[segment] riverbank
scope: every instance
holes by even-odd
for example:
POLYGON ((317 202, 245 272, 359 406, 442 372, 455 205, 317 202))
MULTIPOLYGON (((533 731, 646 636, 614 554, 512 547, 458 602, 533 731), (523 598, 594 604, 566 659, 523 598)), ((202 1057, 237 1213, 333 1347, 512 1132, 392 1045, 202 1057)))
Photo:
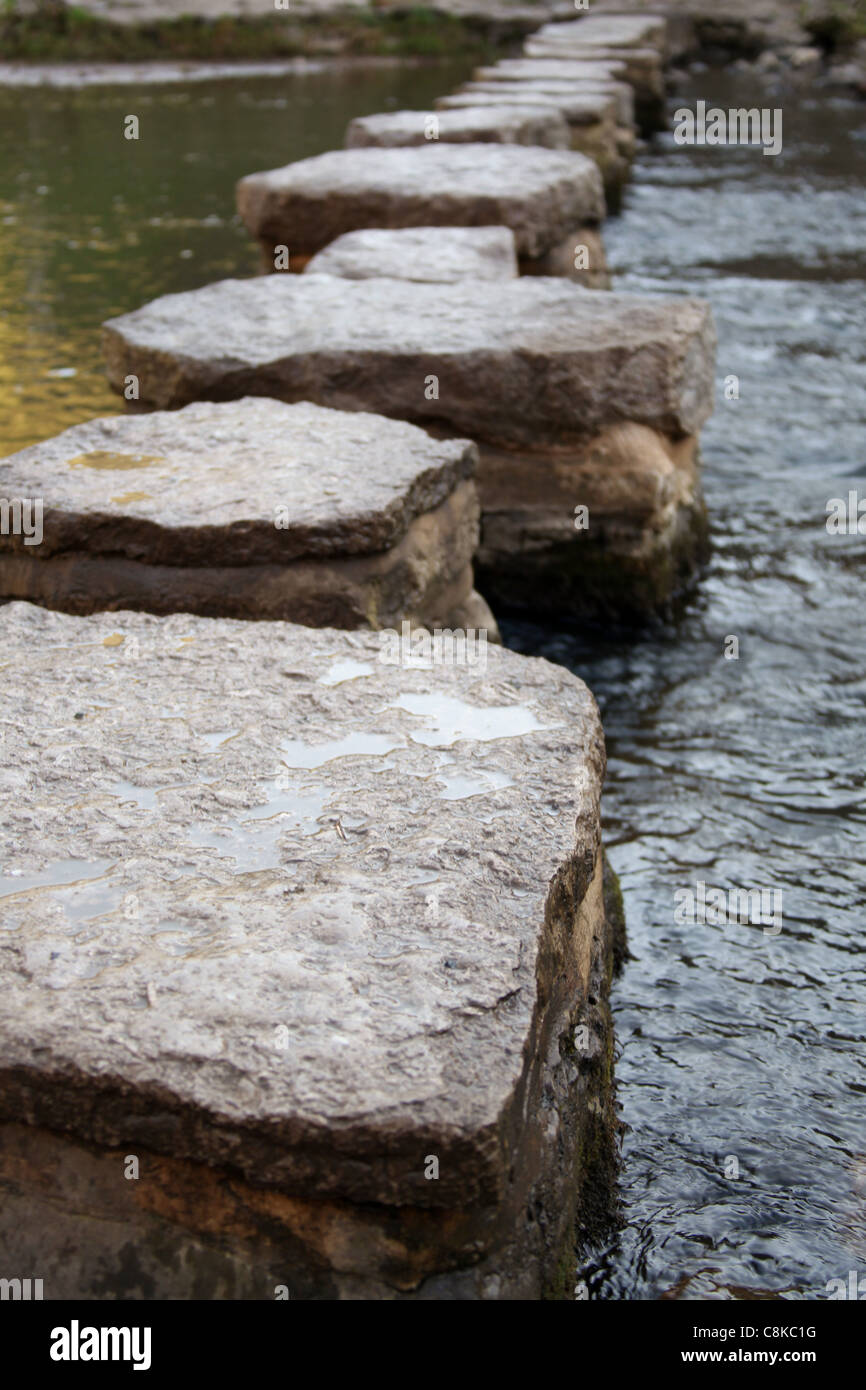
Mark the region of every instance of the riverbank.
POLYGON ((229 5, 185 5, 181 16, 168 7, 114 7, 110 19, 104 7, 58 4, 7 8, 0 18, 0 54, 7 60, 34 65, 55 64, 202 62, 238 63, 296 57, 447 56, 462 53, 484 57, 517 40, 546 19, 546 7, 500 7, 451 13, 439 6, 415 5, 393 10, 361 4, 296 5, 293 0, 290 8, 261 7, 261 11, 229 12, 229 5))
MULTIPOLYGON (((203 76, 250 75, 249 64, 270 64, 298 58, 471 57, 479 61, 503 54, 548 21, 574 19, 574 8, 563 0, 540 4, 537 0, 436 0, 428 5, 397 0, 261 0, 187 0, 180 13, 173 0, 131 0, 118 6, 90 0, 72 6, 61 0, 7 0, 0 17, 0 85, 66 85, 129 80, 158 82, 178 80, 178 63, 187 77, 203 76), (138 69, 134 80, 123 72, 133 64, 138 69)), ((711 65, 760 74, 799 86, 817 84, 866 97, 866 0, 775 0, 756 11, 750 0, 727 0, 723 13, 710 13, 695 0, 668 0, 651 8, 668 20, 668 73, 711 65)), ((593 0, 592 14, 647 13, 642 0, 593 0)))

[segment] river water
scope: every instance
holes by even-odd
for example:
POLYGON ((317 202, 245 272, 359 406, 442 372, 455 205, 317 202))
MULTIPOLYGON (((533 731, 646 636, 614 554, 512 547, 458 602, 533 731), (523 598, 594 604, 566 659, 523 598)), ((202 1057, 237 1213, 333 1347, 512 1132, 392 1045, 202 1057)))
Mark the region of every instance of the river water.
POLYGON ((347 65, 291 77, 79 90, 0 89, 0 457, 96 415, 119 413, 123 403, 107 388, 100 348, 100 324, 108 317, 131 310, 157 295, 196 288, 221 278, 258 274, 258 250, 234 213, 234 183, 243 175, 342 146, 347 123, 355 116, 390 109, 429 106, 436 96, 465 80, 473 63, 465 61, 417 65, 347 65), (125 115, 139 117, 139 140, 124 139, 125 115))
MULTIPOLYGON (((866 117, 862 106, 802 96, 788 101, 710 72, 681 102, 784 106, 784 152, 770 159, 755 149, 685 150, 662 138, 637 161, 623 214, 605 229, 618 289, 703 294, 714 306, 720 339, 716 414, 703 431, 704 478, 715 543, 709 571, 681 617, 639 637, 581 639, 570 632, 507 626, 510 644, 565 662, 588 681, 601 705, 610 750, 604 833, 625 893, 632 957, 615 989, 623 1143, 623 1230, 587 1264, 584 1276, 595 1299, 827 1296, 827 1281, 866 1271, 866 968, 864 964, 866 704, 865 537, 826 533, 826 500, 866 486, 866 293, 866 117), (782 928, 679 923, 675 895, 700 883, 721 888, 782 890, 782 928), (725 402, 722 382, 739 378, 739 399, 725 402), (739 638, 738 660, 722 654, 731 635, 739 638)), ((98 323, 160 294, 256 270, 256 252, 232 215, 232 184, 241 174, 339 145, 350 116, 400 105, 421 107, 465 77, 465 64, 425 68, 125 91, 0 92, 0 367, 0 456, 88 417, 120 408, 102 379, 98 323), (140 115, 141 141, 123 141, 123 116, 140 115)))
POLYGON ((692 149, 663 138, 637 163, 624 214, 605 229, 618 289, 701 295, 713 304, 719 336, 716 413, 702 434, 705 487, 715 547, 705 580, 681 619, 634 640, 586 644, 566 635, 508 628, 509 643, 559 660, 583 676, 599 699, 610 753, 604 812, 607 846, 622 882, 632 955, 614 994, 623 1143, 624 1230, 585 1271, 591 1296, 603 1298, 828 1298, 827 1281, 866 1271, 866 633, 866 536, 827 534, 826 500, 866 489, 866 115, 863 106, 808 97, 783 100, 742 80, 708 72, 677 100, 684 105, 784 106, 784 151, 775 159, 750 148, 692 149), (680 923, 675 894, 700 882, 720 889, 782 889, 782 927, 680 923), (739 377, 739 400, 724 400, 724 379, 739 377), (724 659, 725 638, 739 639, 739 659, 724 659))

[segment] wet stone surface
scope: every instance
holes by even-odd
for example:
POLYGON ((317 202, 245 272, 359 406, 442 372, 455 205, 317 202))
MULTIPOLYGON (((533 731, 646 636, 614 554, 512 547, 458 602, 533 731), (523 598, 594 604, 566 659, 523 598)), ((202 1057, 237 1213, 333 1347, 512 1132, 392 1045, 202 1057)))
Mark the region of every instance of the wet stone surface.
MULTIPOLYGON (((599 801, 605 754, 597 711, 586 686, 564 669, 491 647, 423 670, 385 662, 378 634, 123 613, 77 619, 14 602, 1 608, 4 754, 0 779, 10 807, 0 832, 0 1033, 2 1121, 41 1127, 105 1153, 115 1147, 193 1166, 199 1178, 166 1186, 163 1215, 183 1226, 212 1165, 233 1179, 292 1197, 273 1217, 296 1232, 302 1204, 325 1198, 312 1248, 324 1219, 341 1228, 317 1277, 414 1282, 440 1268, 475 1262, 518 1237, 509 1203, 574 1174, 575 1118, 556 1039, 572 1022, 608 947, 601 900, 599 801), (380 1217, 388 1234, 353 1250, 351 1231, 371 1218, 357 1202, 409 1208, 380 1217), (411 1212, 438 1209, 438 1235, 411 1258, 411 1212), (560 1087, 561 1113, 537 1101, 544 1078, 560 1087), (439 1180, 425 1180, 425 1154, 439 1157, 439 1180)), ((69 1208, 83 1220, 74 1267, 89 1280, 107 1246, 96 1208, 103 1201, 106 1231, 121 1200, 108 1195, 69 1208)), ((546 1255, 535 1222, 511 1275, 538 1285, 546 1255)), ((240 1228, 222 1213, 218 1199, 209 1228, 233 1249, 240 1228)), ((19 1227, 10 1249, 28 1252, 39 1232, 19 1227)), ((550 1218, 566 1237, 570 1198, 550 1218)), ((188 1274, 173 1267, 158 1277, 175 1289, 188 1274)))

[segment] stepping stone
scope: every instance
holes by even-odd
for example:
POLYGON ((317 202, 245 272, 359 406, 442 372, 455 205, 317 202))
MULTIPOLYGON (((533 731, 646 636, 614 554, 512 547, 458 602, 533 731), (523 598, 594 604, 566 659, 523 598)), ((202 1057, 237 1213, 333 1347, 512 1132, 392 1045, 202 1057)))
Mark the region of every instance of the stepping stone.
POLYGON ((608 47, 594 46, 574 40, 551 41, 544 39, 539 33, 524 44, 524 59, 505 60, 509 63, 555 64, 562 69, 570 66, 576 76, 580 76, 580 69, 598 64, 616 64, 617 75, 625 78, 634 88, 637 118, 642 130, 647 134, 663 127, 665 89, 663 56, 657 49, 649 47, 614 46, 608 47))
POLYGON ((657 15, 594 15, 563 23, 555 22, 543 25, 527 40, 527 44, 544 43, 574 45, 586 49, 609 48, 654 48, 662 51, 665 45, 667 24, 664 17, 657 15))
MULTIPOLYGON (((538 95, 548 98, 552 107, 567 119, 571 148, 594 160, 601 173, 609 211, 619 207, 622 188, 628 178, 635 142, 631 123, 624 129, 620 123, 620 111, 633 114, 633 92, 626 84, 620 84, 625 94, 625 101, 617 92, 577 89, 568 84, 541 80, 538 84, 538 95), (561 93, 563 101, 556 101, 561 93)), ((490 101, 519 99, 522 92, 525 101, 532 103, 537 84, 481 81, 467 85, 459 95, 468 103, 481 95, 490 101), (533 89, 527 94, 526 85, 533 89)), ((453 99, 445 98, 439 103, 447 113, 461 108, 447 105, 453 99)))
POLYGON ((265 267, 275 267, 275 247, 288 247, 293 268, 301 269, 311 255, 343 233, 370 227, 392 228, 443 225, 474 226, 504 225, 513 229, 520 257, 537 260, 585 225, 595 225, 605 216, 604 194, 598 169, 592 161, 572 151, 489 144, 455 144, 428 142, 427 147, 354 149, 331 152, 240 180, 237 190, 238 208, 249 231, 260 241, 265 267))
POLYGON ((424 670, 385 663, 382 634, 126 612, 74 618, 17 602, 1 608, 4 815, 0 835, 4 951, 0 952, 0 1038, 4 1105, 0 1131, 0 1238, 7 1270, 38 1270, 47 1298, 535 1299, 574 1275, 575 1215, 582 1200, 614 1205, 613 1031, 606 997, 613 957, 624 949, 621 916, 605 909, 599 809, 605 750, 595 701, 581 681, 561 667, 495 647, 482 662, 440 662, 424 670))
POLYGON ((512 82, 546 78, 598 87, 606 83, 626 80, 627 63, 624 57, 593 61, 565 53, 561 56, 539 58, 520 56, 501 60, 493 65, 480 66, 473 71, 473 80, 512 82))
POLYGON ((475 484, 476 450, 468 440, 435 441, 415 426, 373 415, 341 412, 306 403, 291 405, 258 397, 224 404, 194 403, 180 411, 95 420, 11 456, 0 465, 0 495, 43 500, 42 543, 31 544, 21 535, 0 535, 0 599, 24 598, 72 613, 127 608, 251 619, 279 618, 316 626, 391 626, 402 621, 495 627, 485 604, 473 590, 472 559, 478 536, 478 502, 475 484))
POLYGON ((697 431, 712 410, 715 337, 708 305, 691 299, 588 292, 563 280, 528 277, 492 282, 424 285, 392 280, 351 280, 310 274, 222 282, 197 291, 169 296, 106 324, 104 338, 110 383, 120 392, 130 374, 139 379, 142 407, 174 408, 196 397, 265 394, 287 400, 312 399, 343 409, 372 410, 474 439, 481 447, 482 591, 507 605, 561 612, 565 597, 578 617, 584 610, 643 614, 665 604, 703 552, 706 528, 695 463, 697 431), (589 528, 575 529, 575 506, 589 507, 589 528))
POLYGON ((530 145, 561 149, 570 148, 569 130, 564 118, 554 110, 541 107, 534 110, 506 105, 495 107, 470 108, 459 112, 442 112, 398 111, 356 118, 348 126, 345 143, 346 148, 415 146, 438 140, 448 143, 497 143, 530 145))
POLYGON ((519 273, 514 236, 510 229, 503 227, 432 227, 427 228, 371 229, 348 233, 338 238, 308 262, 304 273, 326 274, 354 279, 386 277, 415 281, 442 282, 512 279, 519 273))
POLYGON ((624 127, 630 131, 634 124, 634 96, 632 88, 627 83, 613 82, 603 84, 594 82, 590 85, 546 79, 534 81, 497 82, 475 81, 466 84, 456 92, 437 99, 436 105, 439 110, 458 110, 468 107, 498 106, 506 100, 510 108, 525 106, 536 109, 550 107, 560 110, 570 127, 579 127, 609 118, 610 104, 613 100, 615 120, 620 130, 624 127))

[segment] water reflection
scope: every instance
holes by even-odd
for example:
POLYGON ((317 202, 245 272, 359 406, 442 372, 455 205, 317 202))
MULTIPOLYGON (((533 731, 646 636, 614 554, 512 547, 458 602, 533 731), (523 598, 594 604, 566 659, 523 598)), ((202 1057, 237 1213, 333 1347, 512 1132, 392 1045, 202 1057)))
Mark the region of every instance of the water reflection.
POLYGON ((427 108, 438 94, 465 79, 473 64, 463 62, 398 68, 385 67, 158 87, 0 90, 0 388, 0 457, 96 415, 120 413, 122 402, 107 388, 100 348, 100 324, 159 295, 193 289, 215 280, 258 273, 258 253, 234 214, 234 183, 241 175, 341 146, 351 117, 396 107, 427 108), (140 139, 124 139, 124 116, 138 115, 140 139))

